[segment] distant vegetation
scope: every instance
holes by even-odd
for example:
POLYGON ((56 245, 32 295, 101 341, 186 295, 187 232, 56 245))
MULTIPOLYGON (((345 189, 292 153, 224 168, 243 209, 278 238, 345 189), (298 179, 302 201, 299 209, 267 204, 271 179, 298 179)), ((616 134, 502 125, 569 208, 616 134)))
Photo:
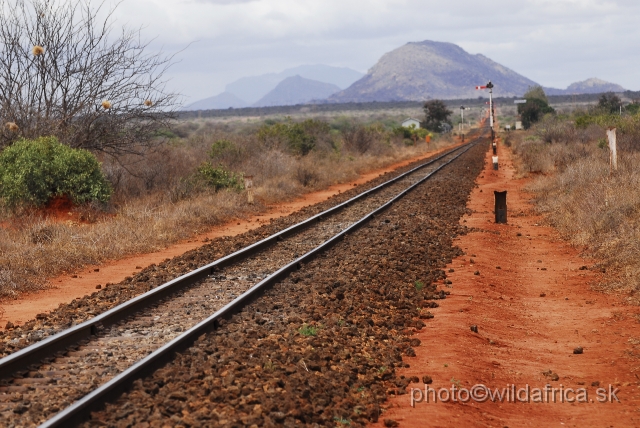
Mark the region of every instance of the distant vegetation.
POLYGON ((614 114, 620 112, 623 104, 621 99, 616 95, 612 93, 602 94, 598 101, 598 107, 603 113, 614 114))
POLYGON ((453 113, 442 100, 432 100, 424 103, 423 110, 424 108, 425 116, 424 127, 433 132, 442 132, 452 128, 450 117, 453 113))
POLYGON ((311 119, 304 120, 303 122, 296 123, 289 118, 283 122, 268 123, 264 125, 258 130, 257 135, 258 140, 264 145, 269 148, 283 149, 288 151, 293 154, 305 156, 315 148, 318 143, 323 142, 328 142, 332 149, 336 148, 329 136, 330 127, 328 123, 322 121, 311 119))
POLYGON ((547 114, 552 114, 556 111, 549 105, 549 101, 542 87, 536 86, 531 88, 523 95, 526 103, 518 105, 518 113, 521 117, 522 122, 524 129, 529 129, 534 124, 542 119, 547 114))

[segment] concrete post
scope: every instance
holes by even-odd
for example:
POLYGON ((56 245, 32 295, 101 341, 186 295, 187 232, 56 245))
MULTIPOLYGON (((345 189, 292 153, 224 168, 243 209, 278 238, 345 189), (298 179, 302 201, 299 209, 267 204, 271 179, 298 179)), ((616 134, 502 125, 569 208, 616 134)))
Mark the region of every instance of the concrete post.
POLYGON ((616 128, 608 128, 606 132, 608 139, 608 143, 610 151, 610 175, 612 171, 617 170, 617 147, 616 128))

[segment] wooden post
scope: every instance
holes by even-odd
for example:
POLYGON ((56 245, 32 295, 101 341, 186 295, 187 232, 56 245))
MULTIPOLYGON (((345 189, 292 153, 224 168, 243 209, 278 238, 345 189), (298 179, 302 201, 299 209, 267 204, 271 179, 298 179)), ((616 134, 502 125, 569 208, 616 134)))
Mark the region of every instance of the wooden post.
POLYGON ((607 132, 608 141, 610 152, 610 176, 613 170, 617 170, 617 150, 616 143, 617 145, 616 136, 616 128, 612 127, 607 129, 606 134, 607 132))
POLYGON ((507 195, 507 191, 500 192, 498 191, 494 191, 495 201, 495 222, 500 223, 507 224, 507 200, 506 202, 507 195))
POLYGON ((247 191, 247 199, 249 204, 253 204, 254 200, 253 195, 253 176, 249 175, 245 175, 247 176, 244 176, 244 182, 245 188, 247 191))

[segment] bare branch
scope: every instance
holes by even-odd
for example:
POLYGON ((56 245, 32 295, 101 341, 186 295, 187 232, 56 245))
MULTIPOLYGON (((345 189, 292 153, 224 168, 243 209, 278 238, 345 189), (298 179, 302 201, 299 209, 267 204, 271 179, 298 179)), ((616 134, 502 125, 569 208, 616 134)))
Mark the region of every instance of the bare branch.
POLYGON ((95 4, 88 0, 0 0, 0 119, 3 125, 0 134, 0 148, 10 144, 17 139, 53 135, 71 146, 114 154, 140 151, 159 142, 158 130, 168 127, 177 106, 177 95, 167 91, 164 76, 174 57, 149 51, 149 43, 142 40, 141 31, 124 28, 116 33, 113 29, 113 8, 107 11, 105 19, 99 19, 98 15, 104 15, 105 1, 95 4), (13 123, 19 128, 5 126, 9 122, 13 123))

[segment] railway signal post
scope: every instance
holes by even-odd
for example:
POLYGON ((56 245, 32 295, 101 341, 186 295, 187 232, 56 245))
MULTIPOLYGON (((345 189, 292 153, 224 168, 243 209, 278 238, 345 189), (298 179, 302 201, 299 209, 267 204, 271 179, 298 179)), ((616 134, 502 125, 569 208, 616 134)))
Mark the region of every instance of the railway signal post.
POLYGON ((489 120, 491 133, 491 137, 492 147, 494 147, 494 155, 495 153, 495 143, 494 120, 494 111, 492 99, 492 90, 494 86, 490 80, 486 85, 482 86, 476 86, 476 90, 489 89, 489 120))

